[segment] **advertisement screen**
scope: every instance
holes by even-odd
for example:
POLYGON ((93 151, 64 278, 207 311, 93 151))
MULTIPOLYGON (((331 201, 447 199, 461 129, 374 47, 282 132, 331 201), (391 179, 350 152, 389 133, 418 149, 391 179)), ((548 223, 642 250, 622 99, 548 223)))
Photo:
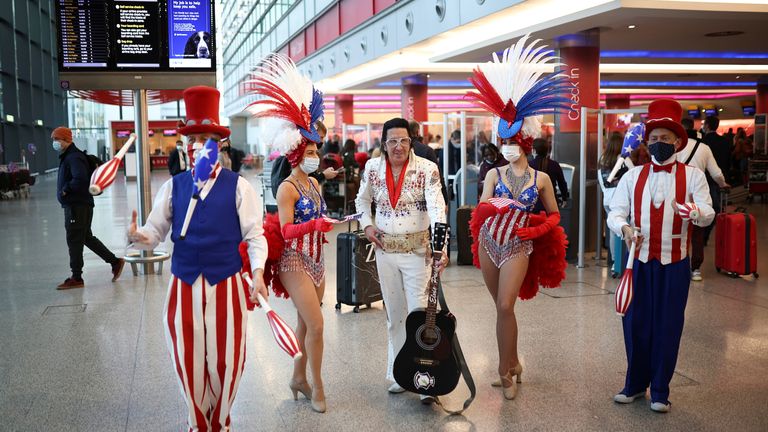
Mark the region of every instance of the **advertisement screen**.
POLYGON ((116 133, 117 138, 126 138, 130 136, 131 132, 130 130, 118 130, 116 133))
POLYGON ((168 4, 169 68, 211 68, 213 53, 213 44, 211 36, 212 22, 211 16, 212 10, 209 1, 199 0, 167 0, 168 4))
POLYGON ((177 134, 177 130, 175 129, 166 129, 163 131, 163 135, 166 136, 176 136, 177 134))

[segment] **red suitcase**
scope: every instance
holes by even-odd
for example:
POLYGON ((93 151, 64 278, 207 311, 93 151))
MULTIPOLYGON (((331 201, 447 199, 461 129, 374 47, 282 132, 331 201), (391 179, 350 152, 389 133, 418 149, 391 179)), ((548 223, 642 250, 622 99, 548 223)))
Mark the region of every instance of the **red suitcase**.
POLYGON ((716 216, 716 236, 715 265, 718 272, 723 271, 733 277, 744 275, 753 274, 756 279, 759 275, 756 271, 757 258, 756 237, 756 228, 754 216, 746 213, 721 213, 716 216))

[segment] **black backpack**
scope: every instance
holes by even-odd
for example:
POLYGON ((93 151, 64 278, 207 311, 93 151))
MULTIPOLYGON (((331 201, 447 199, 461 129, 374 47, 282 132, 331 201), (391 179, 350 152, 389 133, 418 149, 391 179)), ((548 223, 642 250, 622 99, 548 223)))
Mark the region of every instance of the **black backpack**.
POLYGON ((88 154, 87 150, 82 150, 82 153, 85 155, 88 166, 89 177, 98 167, 104 163, 98 156, 92 154, 88 154))

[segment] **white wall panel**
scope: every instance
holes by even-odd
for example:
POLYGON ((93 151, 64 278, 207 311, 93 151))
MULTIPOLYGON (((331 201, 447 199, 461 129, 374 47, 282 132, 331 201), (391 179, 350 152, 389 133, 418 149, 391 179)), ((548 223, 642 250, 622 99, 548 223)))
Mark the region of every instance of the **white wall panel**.
POLYGON ((525 0, 484 0, 480 5, 477 0, 458 0, 459 5, 461 24, 465 24, 488 15, 508 8, 523 2, 525 0))

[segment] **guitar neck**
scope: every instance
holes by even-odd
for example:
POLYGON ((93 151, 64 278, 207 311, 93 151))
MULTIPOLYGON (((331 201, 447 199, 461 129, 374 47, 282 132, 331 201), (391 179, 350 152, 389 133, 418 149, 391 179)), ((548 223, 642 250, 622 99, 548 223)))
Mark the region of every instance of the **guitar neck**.
POLYGON ((433 329, 435 324, 437 311, 438 295, 438 290, 440 278, 439 269, 440 262, 442 258, 442 252, 433 252, 433 255, 431 273, 429 281, 429 287, 428 302, 426 312, 426 321, 427 329, 433 329))

